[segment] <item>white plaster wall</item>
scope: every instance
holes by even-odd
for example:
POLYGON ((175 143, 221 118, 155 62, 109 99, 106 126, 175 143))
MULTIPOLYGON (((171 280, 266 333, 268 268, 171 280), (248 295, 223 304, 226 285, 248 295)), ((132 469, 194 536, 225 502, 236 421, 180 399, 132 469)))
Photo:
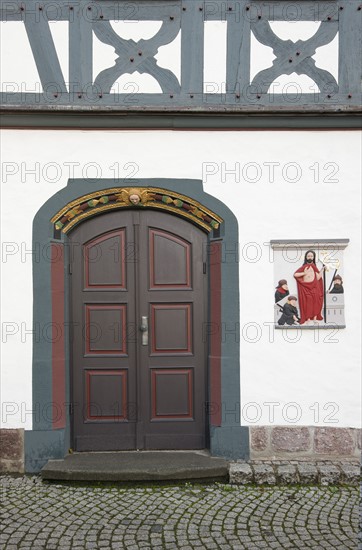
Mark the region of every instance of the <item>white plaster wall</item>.
MULTIPOLYGON (((41 92, 42 88, 23 22, 0 22, 1 91, 10 93, 15 92, 41 92)), ((205 25, 204 88, 205 93, 224 93, 226 85, 226 21, 207 21, 205 25)), ((149 75, 136 72, 131 74, 127 73, 121 76, 112 87, 113 92, 134 94, 139 92, 150 93, 159 93, 161 89, 157 81, 149 75)), ((285 94, 318 93, 318 87, 308 76, 294 74, 282 75, 271 84, 269 93, 285 94)), ((320 22, 292 21, 271 22, 272 30, 283 40, 306 40, 315 34, 320 26, 320 22)), ((161 25, 161 21, 138 21, 128 20, 112 22, 113 29, 123 38, 137 40, 149 38, 156 34, 161 25)), ((50 28, 66 85, 68 85, 69 64, 68 25, 66 21, 51 21, 50 28)), ((252 33, 250 58, 251 80, 260 71, 272 65, 275 58, 271 47, 261 44, 252 33)), ((338 81, 338 34, 328 45, 317 48, 313 57, 318 67, 328 70, 338 81)), ((159 66, 170 69, 180 79, 181 54, 180 33, 173 42, 160 48, 156 56, 159 66)), ((113 66, 117 56, 112 46, 102 43, 93 35, 93 79, 105 68, 113 66)))
MULTIPOLYGON (((278 131, 201 132, 143 131, 58 131, 4 130, 2 136, 2 240, 2 357, 1 379, 3 406, 2 426, 31 428, 31 388, 32 340, 28 332, 32 327, 32 268, 31 243, 32 220, 40 205, 66 184, 69 177, 115 177, 115 166, 120 167, 117 176, 190 178, 203 179, 205 190, 225 203, 238 216, 240 232, 241 389, 244 424, 290 424, 297 412, 300 417, 296 424, 358 427, 360 419, 360 308, 360 205, 360 156, 361 140, 358 132, 278 131), (344 273, 347 328, 333 335, 331 331, 303 331, 298 342, 289 342, 296 334, 272 329, 274 277, 268 242, 272 239, 294 239, 349 238, 351 242, 344 253, 344 273), (275 163, 275 175, 271 174, 271 163, 275 163), (275 418, 268 414, 274 406, 275 418), (285 406, 294 401, 299 407, 285 406), (328 177, 332 168, 336 174, 328 177), (35 175, 26 171, 35 169, 35 175), (234 169, 236 173, 225 173, 234 169)), ((80 187, 80 195, 88 190, 80 187)))

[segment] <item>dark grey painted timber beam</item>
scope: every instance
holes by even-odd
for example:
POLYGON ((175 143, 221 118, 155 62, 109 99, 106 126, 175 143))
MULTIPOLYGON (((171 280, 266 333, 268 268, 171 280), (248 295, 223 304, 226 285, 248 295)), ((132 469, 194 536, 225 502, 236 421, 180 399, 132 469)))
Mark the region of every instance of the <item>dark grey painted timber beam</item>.
POLYGON ((204 130, 279 129, 317 129, 321 130, 342 129, 361 129, 361 118, 352 113, 330 114, 320 115, 316 114, 302 115, 275 113, 270 115, 262 114, 227 115, 223 114, 179 114, 175 113, 145 114, 127 113, 129 114, 106 113, 58 112, 19 112, 11 111, 0 114, 0 123, 3 128, 32 128, 45 129, 49 128, 68 129, 141 129, 150 130, 154 129, 177 130, 204 130))
POLYGON ((310 111, 319 112, 361 111, 360 94, 356 94, 353 98, 349 99, 347 95, 337 94, 333 97, 333 101, 328 98, 328 94, 301 94, 297 95, 277 94, 265 94, 256 98, 238 92, 225 94, 174 94, 146 94, 140 93, 118 94, 105 94, 100 97, 96 95, 71 93, 64 93, 55 90, 55 85, 49 86, 49 91, 43 94, 16 92, 0 92, 0 104, 2 109, 11 110, 49 110, 61 112, 73 110, 95 112, 110 111, 127 113, 132 111, 151 112, 175 112, 197 112, 204 113, 219 112, 223 113, 258 112, 298 112, 302 113, 310 111))

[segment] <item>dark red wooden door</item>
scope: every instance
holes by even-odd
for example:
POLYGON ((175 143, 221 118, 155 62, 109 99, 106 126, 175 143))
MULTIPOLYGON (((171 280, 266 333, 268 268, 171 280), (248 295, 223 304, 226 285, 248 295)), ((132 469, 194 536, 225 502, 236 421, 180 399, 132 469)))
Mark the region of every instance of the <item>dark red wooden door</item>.
POLYGON ((204 272, 206 245, 206 235, 190 223, 165 213, 137 209, 103 215, 82 223, 71 235, 72 267, 72 389, 74 405, 73 437, 75 450, 192 449, 205 448, 206 356, 206 344, 202 331, 207 317, 207 277, 204 272))

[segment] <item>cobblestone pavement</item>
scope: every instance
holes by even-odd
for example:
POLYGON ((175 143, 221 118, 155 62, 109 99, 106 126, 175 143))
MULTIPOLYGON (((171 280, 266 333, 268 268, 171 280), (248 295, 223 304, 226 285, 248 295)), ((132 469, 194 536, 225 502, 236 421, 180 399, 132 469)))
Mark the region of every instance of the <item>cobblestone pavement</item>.
POLYGON ((79 549, 125 549, 129 550, 148 549, 248 549, 302 549, 306 548, 329 549, 356 549, 358 524, 358 489, 354 487, 251 487, 216 484, 145 485, 141 486, 109 485, 81 485, 53 484, 42 482, 38 476, 14 478, 4 475, 0 480, 2 511, 1 549, 11 550, 20 548, 54 550, 79 549))

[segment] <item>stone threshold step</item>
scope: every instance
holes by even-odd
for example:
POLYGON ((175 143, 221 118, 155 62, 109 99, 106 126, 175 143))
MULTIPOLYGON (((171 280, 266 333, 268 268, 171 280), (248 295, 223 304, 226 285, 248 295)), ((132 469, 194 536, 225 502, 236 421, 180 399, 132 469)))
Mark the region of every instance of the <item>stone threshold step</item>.
POLYGON ((225 459, 212 457, 207 452, 201 451, 123 451, 121 452, 89 452, 73 453, 60 460, 49 460, 41 471, 41 477, 46 480, 91 481, 148 481, 191 480, 195 481, 218 480, 228 480, 228 463, 225 459))

